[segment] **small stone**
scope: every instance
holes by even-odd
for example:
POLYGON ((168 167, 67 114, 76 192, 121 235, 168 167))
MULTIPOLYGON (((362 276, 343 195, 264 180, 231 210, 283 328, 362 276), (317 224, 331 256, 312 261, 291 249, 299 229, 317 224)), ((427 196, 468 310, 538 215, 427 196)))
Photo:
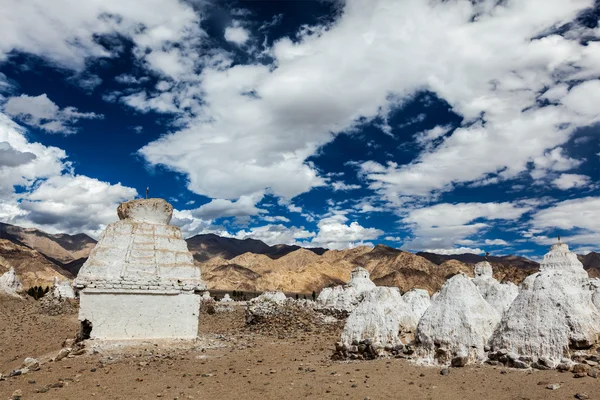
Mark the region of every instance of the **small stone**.
POLYGON ((55 358, 55 361, 59 361, 63 359, 69 355, 71 351, 71 349, 69 348, 65 348, 61 349, 55 358))
POLYGON ((587 372, 587 371, 589 368, 589 366, 585 364, 575 364, 572 369, 572 372, 576 373, 580 373, 587 372))
POLYGON ((571 365, 568 363, 559 363, 556 368, 557 370, 562 372, 566 372, 571 370, 571 365))
POLYGON ((587 376, 587 374, 583 372, 579 372, 581 373, 576 373, 572 376, 575 378, 583 378, 587 376))
POLYGON ((596 366, 598 366, 598 362, 590 360, 591 359, 589 359, 585 361, 585 365, 586 364, 593 367, 596 366))
POLYGON ((466 366, 468 361, 468 357, 464 356, 456 356, 458 357, 454 357, 451 361, 451 366, 454 367, 462 367, 466 366))
POLYGON ((589 396, 585 393, 576 393, 574 397, 579 400, 584 400, 589 399, 589 396))
POLYGON ((450 373, 450 369, 448 368, 444 368, 440 371, 440 375, 445 376, 449 374, 450 373))
POLYGON ((34 358, 28 357, 23 361, 22 368, 26 368, 30 371, 38 371, 40 368, 40 364, 38 360, 34 358))
POLYGON ((562 385, 558 384, 554 383, 556 384, 550 384, 546 386, 547 389, 552 390, 556 390, 560 388, 561 386, 562 385))
POLYGON ((18 389, 14 391, 10 399, 13 400, 20 400, 22 397, 22 390, 20 389, 18 389))
POLYGON ((510 367, 511 366, 514 368, 521 369, 525 369, 529 368, 529 365, 527 363, 520 360, 513 360, 512 359, 510 367))
POLYGON ((596 368, 591 368, 587 373, 588 376, 594 378, 598 378, 599 374, 600 376, 600 371, 596 368))

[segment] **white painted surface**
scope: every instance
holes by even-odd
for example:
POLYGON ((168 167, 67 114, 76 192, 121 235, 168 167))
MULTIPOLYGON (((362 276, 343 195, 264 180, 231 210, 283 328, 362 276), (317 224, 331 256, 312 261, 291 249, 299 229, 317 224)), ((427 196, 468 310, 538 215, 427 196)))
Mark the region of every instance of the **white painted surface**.
POLYGON ((196 339, 198 331, 198 313, 200 301, 200 296, 189 293, 141 290, 135 291, 123 291, 86 289, 80 293, 80 308, 79 321, 88 320, 93 324, 91 335, 91 339, 108 339, 112 340, 133 339, 159 339, 163 338, 178 339, 196 339))
POLYGON ((359 342, 366 339, 371 339, 376 347, 394 346, 399 343, 402 336, 415 331, 417 324, 417 319, 410 306, 403 300, 398 287, 377 287, 365 293, 362 301, 348 317, 342 333, 341 339, 344 344, 351 345, 354 341, 359 342))
POLYGON ((69 280, 61 280, 55 276, 52 290, 55 297, 63 299, 73 299, 76 297, 73 289, 69 280))
POLYGON ((510 306, 518 294, 518 287, 511 282, 500 284, 493 276, 493 270, 491 264, 486 261, 477 263, 474 267, 474 277, 473 281, 479 290, 484 299, 496 309, 501 315, 508 310, 510 306))
POLYGON ((413 312, 416 316, 419 321, 423 315, 428 308, 431 304, 430 296, 427 290, 415 288, 407 292, 402 296, 403 300, 410 306, 413 312))
POLYGON ((21 282, 18 277, 13 267, 10 267, 10 269, 2 275, 0 277, 0 291, 6 294, 16 297, 20 297, 19 293, 23 291, 23 287, 21 282))
POLYGON ((223 298, 219 301, 222 302, 226 303, 229 302, 233 302, 234 300, 230 298, 230 295, 229 294, 225 294, 223 298))
POLYGON ((318 306, 325 309, 339 310, 349 312, 353 311, 363 298, 363 294, 377 287, 370 279, 369 271, 361 267, 356 267, 351 273, 351 279, 347 284, 329 288, 324 288, 319 295, 317 299, 318 306))
POLYGON ((570 345, 576 347, 587 347, 596 343, 600 329, 600 313, 592 301, 593 292, 589 290, 590 281, 586 272, 574 253, 569 252, 567 244, 558 243, 552 246, 550 252, 545 255, 540 267, 540 272, 528 277, 521 286, 521 291, 502 319, 490 342, 494 350, 505 349, 521 355, 536 357, 545 357, 557 363, 562 357, 571 355, 570 345))
POLYGON ((484 347, 489 339, 500 320, 500 315, 482 296, 472 280, 463 274, 458 274, 447 280, 440 290, 438 295, 424 314, 417 327, 416 338, 420 348, 418 353, 422 361, 448 363, 455 356, 468 357, 469 362, 485 359, 484 347), (443 357, 441 352, 436 349, 446 350, 443 357))
POLYGON ((600 278, 595 278, 590 281, 591 285, 592 293, 592 300, 595 306, 600 310, 600 278))

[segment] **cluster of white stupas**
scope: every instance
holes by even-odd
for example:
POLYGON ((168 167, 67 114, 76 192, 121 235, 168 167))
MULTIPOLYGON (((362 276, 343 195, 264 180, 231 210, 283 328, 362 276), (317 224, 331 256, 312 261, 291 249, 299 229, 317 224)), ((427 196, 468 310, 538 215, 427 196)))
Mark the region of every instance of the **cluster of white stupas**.
MULTIPOLYGON (((336 346, 336 356, 355 358, 372 358, 385 353, 411 355, 420 362, 459 365, 477 362, 500 362, 516 367, 554 368, 561 363, 570 362, 569 357, 576 351, 580 355, 600 344, 600 279, 590 279, 574 253, 570 252, 567 245, 559 242, 544 256, 539 272, 527 277, 520 287, 510 283, 501 283, 492 277, 492 266, 486 260, 474 266, 474 279, 460 273, 449 279, 431 299, 425 290, 414 289, 401 296, 397 288, 377 287, 362 292, 347 320, 340 342, 336 346)), ((330 299, 331 294, 349 290, 349 285, 328 291, 327 295, 319 298, 325 307, 339 303, 330 299)), ((346 295, 338 294, 340 299, 347 299, 346 295)))
POLYGON ((163 199, 141 199, 122 203, 118 208, 119 221, 108 225, 74 282, 74 286, 80 290, 80 305, 79 318, 83 326, 92 327, 90 337, 100 339, 153 339, 168 338, 193 339, 197 337, 200 300, 199 291, 207 288, 201 278, 200 268, 196 266, 178 227, 169 225, 173 210, 172 206, 163 199))

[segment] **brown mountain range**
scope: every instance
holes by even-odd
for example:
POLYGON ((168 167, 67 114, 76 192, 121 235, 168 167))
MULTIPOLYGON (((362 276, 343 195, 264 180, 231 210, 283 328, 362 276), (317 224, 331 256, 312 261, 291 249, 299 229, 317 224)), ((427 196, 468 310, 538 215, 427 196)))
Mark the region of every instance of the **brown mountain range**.
MULTIPOLYGON (((411 253, 381 245, 374 247, 361 247, 345 250, 307 249, 296 246, 282 245, 270 246, 261 241, 252 239, 241 240, 209 234, 195 236, 187 239, 188 247, 196 262, 202 269, 203 276, 210 289, 260 291, 277 289, 292 292, 305 292, 318 291, 324 287, 343 283, 349 280, 351 270, 358 265, 365 267, 376 284, 396 286, 405 291, 415 287, 425 288, 431 292, 437 291, 448 277, 460 272, 472 275, 472 266, 485 258, 474 254, 442 255, 430 253, 411 253)), ((0 273, 13 264, 26 286, 50 284, 55 274, 71 278, 75 276, 97 241, 85 235, 48 234, 39 230, 26 228, 0 223, 0 273)), ((540 264, 519 256, 489 256, 489 260, 494 267, 496 279, 519 283, 528 275, 538 270, 540 264)), ((579 258, 592 277, 600 276, 600 253, 590 253, 579 258)))

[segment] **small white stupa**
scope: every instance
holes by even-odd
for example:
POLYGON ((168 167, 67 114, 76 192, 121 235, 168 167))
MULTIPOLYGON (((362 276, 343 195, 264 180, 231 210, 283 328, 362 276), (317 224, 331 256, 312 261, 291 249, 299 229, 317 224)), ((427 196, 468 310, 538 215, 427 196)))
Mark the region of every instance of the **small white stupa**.
POLYGON ((169 338, 192 339, 197 337, 200 296, 195 293, 206 288, 201 278, 200 268, 196 266, 178 227, 169 225, 173 210, 172 206, 163 199, 141 199, 122 203, 117 210, 120 220, 115 223, 108 225, 74 282, 74 286, 81 289, 79 318, 84 328, 92 325, 90 337, 101 339, 136 339, 169 338))
POLYGON ((539 272, 528 277, 523 283, 519 294, 508 311, 504 315, 490 342, 493 351, 507 350, 518 355, 545 359, 544 364, 556 364, 564 357, 570 357, 571 351, 590 348, 597 342, 600 331, 600 313, 592 301, 593 292, 589 290, 590 278, 575 254, 569 251, 568 245, 559 242, 553 245, 542 261, 539 272))
POLYGON ((431 304, 431 300, 428 291, 423 289, 413 288, 402 296, 403 300, 408 303, 416 316, 419 321, 423 315, 428 308, 431 304))
POLYGON ((354 310, 362 298, 362 294, 375 288, 376 286, 370 279, 369 271, 361 267, 356 267, 351 273, 351 279, 346 285, 324 288, 319 295, 317 299, 318 306, 323 309, 329 309, 350 312, 354 310))
POLYGON ((0 277, 0 292, 10 295, 14 297, 20 297, 19 293, 23 291, 23 287, 21 282, 18 277, 13 267, 10 267, 10 269, 2 275, 0 277))
POLYGON ((65 299, 75 299, 76 296, 69 280, 61 280, 55 276, 52 291, 53 289, 53 294, 56 298, 65 299))
POLYGON ((234 301, 230 296, 228 293, 226 293, 223 298, 220 299, 220 302, 225 303, 234 302, 234 301))
POLYGON ((479 290, 484 299, 489 303, 502 315, 510 306, 518 294, 518 288, 513 282, 503 283, 498 282, 493 276, 493 270, 491 264, 486 261, 478 262, 474 267, 474 277, 473 281, 479 290))
MULTIPOLYGON (((353 312, 349 315, 343 330, 341 338, 342 343, 348 347, 366 340, 376 348, 392 347, 401 343, 401 339, 406 335, 414 334, 418 320, 411 308, 403 299, 397 287, 377 287, 364 293, 363 299, 353 312)), ((404 340, 405 344, 410 340, 404 340)))
POLYGON ((500 314, 484 299, 471 279, 465 275, 459 274, 447 280, 440 290, 439 294, 421 318, 417 327, 416 340, 419 347, 417 352, 422 361, 429 363, 436 362, 442 364, 458 361, 457 366, 462 366, 470 362, 482 361, 485 357, 485 348, 486 344, 500 320, 500 314))

